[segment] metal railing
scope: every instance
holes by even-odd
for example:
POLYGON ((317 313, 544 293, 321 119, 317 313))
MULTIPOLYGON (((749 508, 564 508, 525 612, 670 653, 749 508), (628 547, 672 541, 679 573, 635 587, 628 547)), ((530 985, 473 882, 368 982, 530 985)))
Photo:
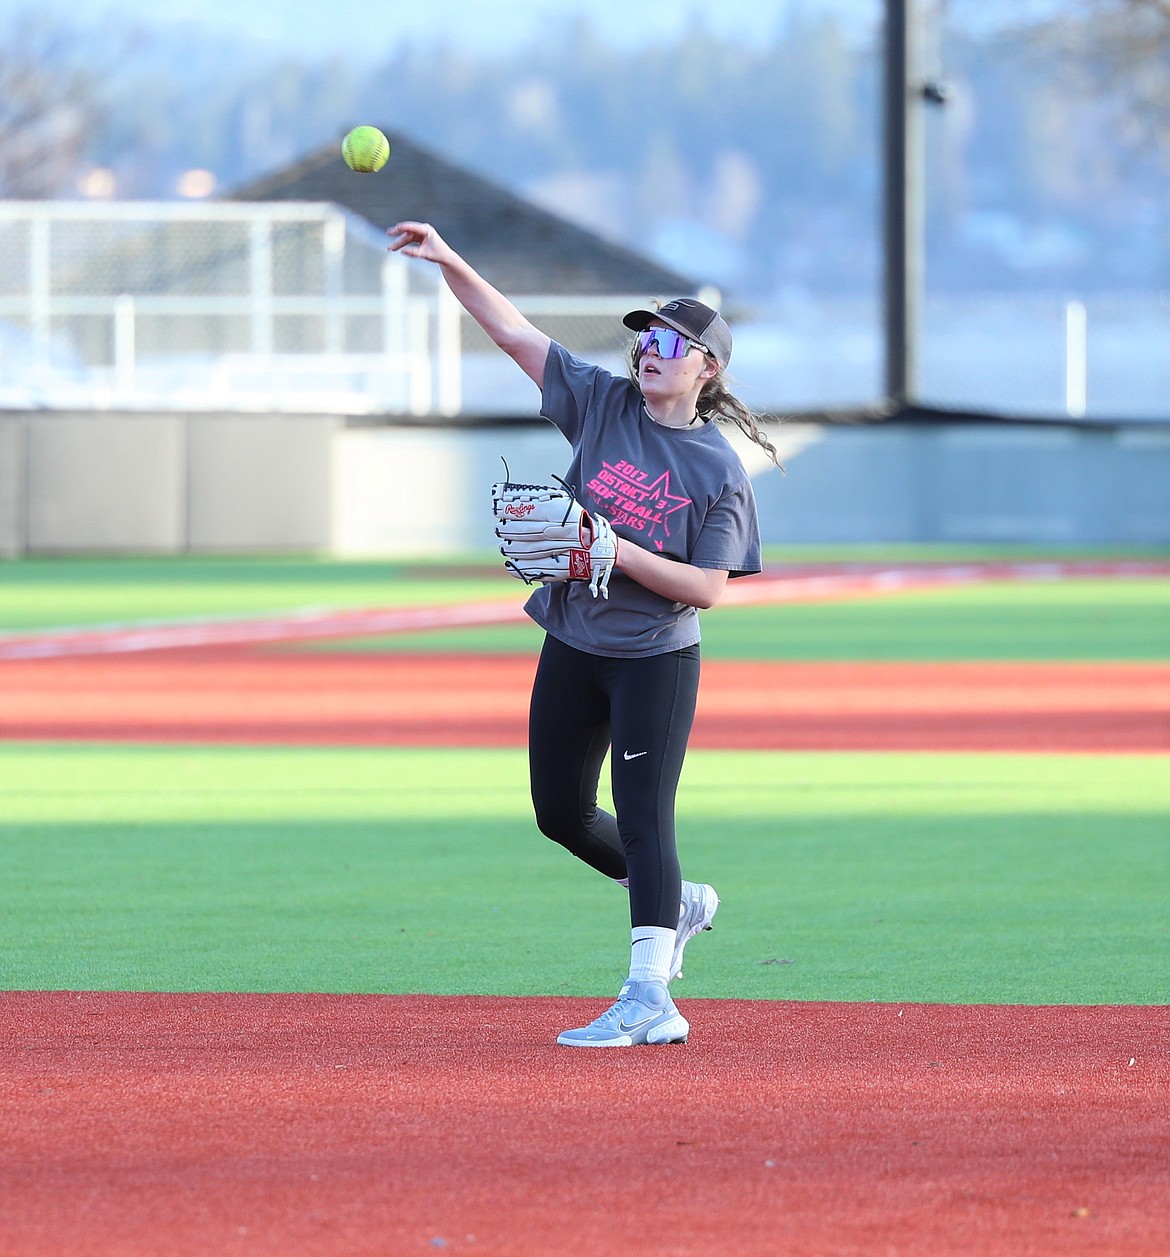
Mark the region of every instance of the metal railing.
POLYGON ((459 309, 436 274, 386 252, 384 240, 367 223, 331 204, 233 204, 0 202, 0 405, 185 409, 372 410, 453 414, 461 409, 459 309))
MULTIPOLYGON (((272 411, 394 415, 535 414, 538 400, 531 385, 461 310, 434 267, 387 253, 385 236, 365 220, 332 204, 0 202, 0 408, 272 411)), ((1170 293, 1125 293, 1070 302, 1066 294, 1006 293, 928 295, 924 298, 919 390, 923 400, 942 405, 1057 418, 1165 419, 1170 385, 1170 293)), ((881 315, 876 296, 804 297, 759 304, 734 325, 733 387, 753 408, 781 412, 872 405, 881 397, 881 315)), ((537 325, 572 351, 620 373, 628 340, 620 317, 651 294, 594 297, 530 296, 516 302, 537 325)))
MULTIPOLYGON (((331 203, 178 203, 0 202, 0 405, 6 408, 204 410, 450 415, 535 410, 531 384, 516 373, 460 307, 434 268, 387 252, 385 237, 364 220, 331 203)), ((624 336, 619 317, 645 297, 530 297, 520 303, 530 317, 573 350, 619 366, 624 336)))

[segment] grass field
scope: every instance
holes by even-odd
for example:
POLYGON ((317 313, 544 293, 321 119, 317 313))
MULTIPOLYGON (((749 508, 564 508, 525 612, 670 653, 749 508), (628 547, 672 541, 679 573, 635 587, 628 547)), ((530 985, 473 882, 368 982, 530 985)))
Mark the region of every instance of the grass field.
MULTIPOLYGON (((1166 1042, 1170 992, 1170 579, 1012 580, 802 603, 721 607, 704 616, 706 679, 678 802, 684 872, 717 885, 723 901, 712 933, 692 941, 675 995, 692 1028, 686 1047, 597 1054, 557 1048, 555 1036, 604 1010, 628 971, 628 896, 537 834, 528 798, 523 705, 540 632, 522 623, 299 644, 284 638, 291 613, 524 598, 493 564, 351 564, 289 558, 0 562, 0 882, 0 1251, 30 1256, 249 1253, 302 1257, 444 1251, 527 1257, 563 1252, 829 1257, 850 1253, 1154 1257, 1164 1251, 1166 1042), (173 633, 37 634, 43 629, 258 617, 281 644, 212 646, 138 651, 173 633)), ((1105 557, 1027 551, 772 555, 796 563, 1105 557)), ((354 617, 309 617, 320 631, 354 633, 354 617)))
MULTIPOLYGON (((47 989, 610 994, 627 961, 625 896, 537 834, 530 818, 523 753, 507 751, 221 749, 11 746, 0 749, 5 909, 0 925, 0 963, 8 989, 47 989)), ((680 800, 684 865, 719 886, 725 901, 717 932, 696 944, 682 986, 688 996, 949 1002, 1156 1003, 1166 998, 1169 780, 1160 758, 700 752, 690 757, 680 800)))
MULTIPOLYGON (((339 561, 299 556, 225 556, 93 558, 55 557, 0 562, 0 631, 150 621, 190 617, 253 615, 316 607, 341 608, 451 603, 489 597, 515 597, 522 592, 493 556, 479 553, 438 561, 339 561)), ((1157 550, 1071 550, 1059 547, 904 546, 900 547, 830 547, 770 548, 764 557, 767 564, 888 564, 957 563, 987 561, 1165 560, 1165 553, 1157 550)))
POLYGON ((28 629, 150 622, 175 619, 258 615, 315 607, 341 608, 452 603, 509 594, 515 582, 479 556, 467 566, 377 562, 333 562, 303 558, 77 559, 44 559, 0 563, 0 631, 14 632, 28 629))
MULTIPOLYGON (((1157 660, 1170 658, 1170 582, 1083 580, 1030 584, 1002 583, 900 593, 896 598, 767 606, 725 606, 705 615, 703 653, 705 659, 872 660, 1157 660)), ((530 623, 479 628, 409 633, 319 643, 314 649, 355 651, 472 650, 479 652, 526 654, 536 650, 540 634, 530 623)))
MULTIPOLYGON (((0 986, 25 989, 611 994, 626 962, 624 896, 535 833, 522 752, 507 750, 178 747, 0 742, 0 986)), ((1165 757, 692 751, 680 797, 680 843, 687 873, 717 883, 725 900, 717 932, 695 946, 684 983, 686 995, 796 999, 1051 1003, 1157 1003, 1169 1000, 1170 782, 1165 757)), ((1170 660, 1170 581, 1070 581, 976 586, 847 602, 720 609, 704 618, 708 659, 1170 660)), ((66 560, 0 565, 0 630, 335 607, 435 603, 523 594, 492 568, 229 560, 66 560)), ((346 649, 535 651, 539 635, 524 625, 339 643, 346 649)), ((972 559, 970 550, 902 556, 972 559)))

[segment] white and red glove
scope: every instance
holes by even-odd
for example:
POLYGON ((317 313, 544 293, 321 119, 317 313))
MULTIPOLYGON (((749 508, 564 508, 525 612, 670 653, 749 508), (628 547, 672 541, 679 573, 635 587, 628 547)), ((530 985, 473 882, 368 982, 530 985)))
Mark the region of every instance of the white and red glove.
POLYGON ((495 531, 508 571, 528 584, 586 580, 594 599, 600 594, 608 599, 608 582, 617 557, 618 538, 606 518, 586 511, 567 488, 559 485, 528 485, 505 482, 492 485, 495 531))

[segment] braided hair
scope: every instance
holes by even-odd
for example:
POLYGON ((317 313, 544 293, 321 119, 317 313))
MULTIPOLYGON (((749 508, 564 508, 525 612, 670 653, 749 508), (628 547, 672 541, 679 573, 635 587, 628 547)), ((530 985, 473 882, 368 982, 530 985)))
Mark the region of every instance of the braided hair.
MULTIPOLYGON (((759 424, 760 417, 732 393, 725 369, 719 366, 716 374, 707 381, 699 395, 697 407, 701 419, 734 424, 752 443, 763 449, 776 466, 784 473, 786 468, 779 462, 778 452, 759 424)), ((632 380, 637 381, 637 368, 640 357, 639 345, 636 338, 630 349, 629 371, 632 380)), ((715 362, 714 358, 708 355, 710 361, 715 362)))

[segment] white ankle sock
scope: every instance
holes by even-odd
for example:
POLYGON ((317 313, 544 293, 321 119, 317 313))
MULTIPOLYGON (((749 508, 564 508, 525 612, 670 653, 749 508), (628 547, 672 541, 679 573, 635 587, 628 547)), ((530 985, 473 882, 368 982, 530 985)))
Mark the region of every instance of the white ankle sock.
POLYGON ((676 929, 644 926, 631 929, 631 960, 629 979, 635 981, 657 980, 664 983, 668 982, 676 935, 676 929))

